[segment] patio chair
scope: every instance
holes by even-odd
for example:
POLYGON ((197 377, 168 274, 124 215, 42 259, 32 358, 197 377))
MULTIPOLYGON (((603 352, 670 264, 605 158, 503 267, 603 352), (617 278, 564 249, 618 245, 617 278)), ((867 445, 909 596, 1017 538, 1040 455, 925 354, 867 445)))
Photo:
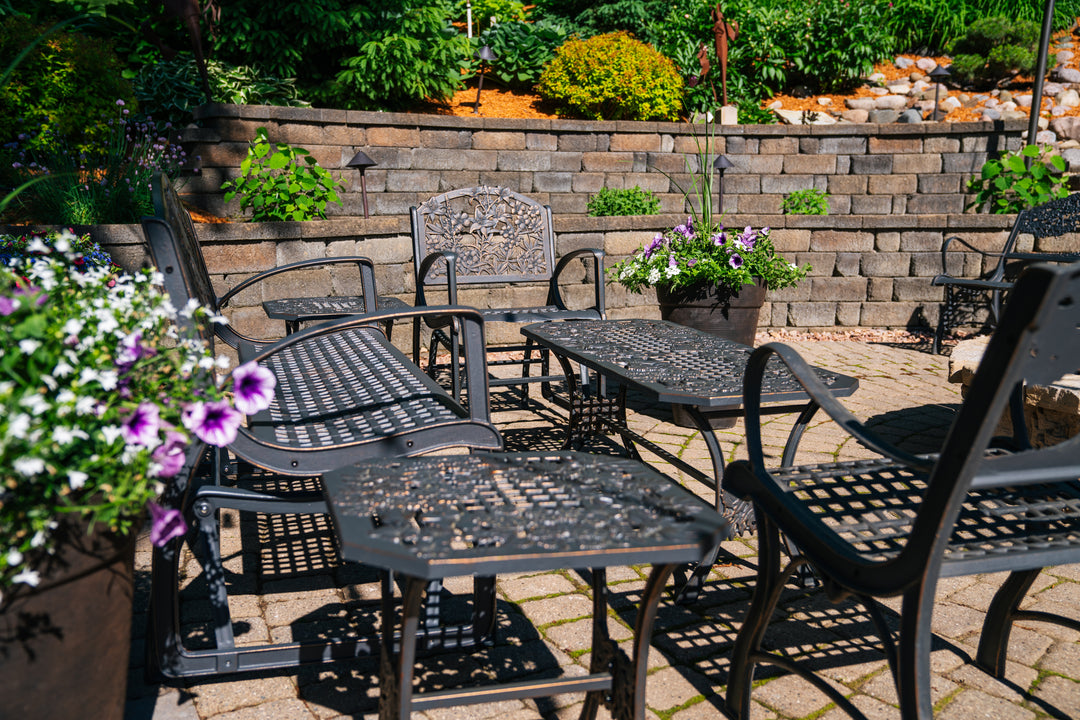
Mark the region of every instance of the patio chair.
POLYGON ((945 336, 951 328, 982 321, 983 316, 991 329, 997 325, 1003 300, 1022 268, 1037 261, 1074 262, 1080 259, 1080 253, 1020 253, 1015 250, 1019 237, 1028 233, 1038 240, 1080 231, 1080 193, 1025 210, 1019 214, 1000 252, 994 253, 980 250, 957 236, 948 237, 942 246, 941 257, 943 272, 932 279, 932 285, 945 288, 933 341, 932 352, 938 354, 945 336), (963 269, 965 264, 962 253, 974 253, 980 269, 973 277, 958 277, 950 273, 951 268, 963 269))
POLYGON ((903 719, 932 717, 930 682, 931 621, 938 578, 1004 571, 1010 573, 990 604, 981 633, 976 663, 994 676, 1003 678, 1010 631, 1016 620, 1052 621, 1080 631, 1080 619, 1019 610, 1020 602, 1044 567, 1080 562, 1080 435, 1052 447, 1031 449, 1023 421, 1022 398, 1024 384, 1047 385, 1077 371, 1080 360, 1080 263, 1068 266, 1033 265, 1020 276, 967 395, 938 454, 916 457, 873 435, 830 394, 799 355, 787 346, 771 343, 754 351, 744 384, 749 459, 729 464, 723 480, 729 491, 753 501, 759 530, 758 573, 751 608, 736 641, 726 701, 729 709, 740 719, 750 716, 754 667, 770 663, 809 681, 852 717, 865 717, 825 679, 814 675, 803 661, 763 650, 763 638, 785 584, 805 565, 814 569, 830 602, 852 599, 863 603, 881 641, 896 684, 903 719), (759 403, 762 374, 772 355, 778 356, 823 410, 851 436, 880 457, 853 461, 766 468, 759 403), (894 636, 877 598, 902 597, 898 630, 894 636), (998 421, 1008 410, 1015 429, 1011 437, 994 437, 998 421), (781 532, 798 548, 786 567, 781 567, 781 532))
MULTIPOLYGON (((220 485, 224 462, 218 461, 209 481, 193 473, 169 490, 167 501, 186 514, 191 528, 187 536, 154 551, 148 644, 149 667, 169 676, 200 675, 266 668, 355 656, 371 649, 354 638, 325 638, 317 641, 236 647, 224 566, 219 548, 218 511, 224 508, 273 514, 327 513, 319 475, 368 459, 414 455, 445 448, 500 449, 503 441, 489 419, 482 317, 472 309, 437 307, 412 310, 383 310, 319 324, 270 344, 247 338, 227 326, 215 325, 217 336, 236 348, 241 362, 254 361, 272 370, 278 381, 270 408, 251 417, 227 450, 238 458, 269 473, 287 476, 281 493, 220 485), (465 348, 465 370, 472 389, 466 409, 391 344, 376 324, 416 316, 452 317, 460 324, 465 348), (186 649, 181 629, 179 583, 181 546, 187 542, 202 562, 213 619, 213 648, 186 649)), ((174 305, 181 309, 194 299, 216 312, 220 310, 191 220, 164 175, 153 183, 157 217, 142 219, 151 255, 174 305)), ((439 627, 436 604, 424 632, 433 638, 443 631, 451 636, 480 632, 476 621, 468 629, 439 627)), ((374 281, 369 260, 359 258, 366 297, 374 297, 374 281)), ((477 606, 494 601, 489 578, 476 582, 484 596, 477 606)), ((212 343, 214 330, 207 327, 190 328, 212 343)))
MULTIPOLYGON (((496 306, 479 309, 485 321, 524 324, 550 320, 603 319, 605 315, 603 250, 591 248, 577 249, 556 260, 551 209, 506 188, 482 186, 449 191, 410 209, 417 307, 428 306, 431 288, 445 286, 447 305, 459 305, 458 286, 478 284, 499 285, 496 306), (572 260, 580 258, 584 262, 591 258, 592 305, 579 309, 569 308, 559 284, 567 281, 572 260), (542 304, 529 303, 529 297, 538 290, 527 283, 542 283, 546 298, 542 304)), ((519 385, 541 381, 547 396, 550 382, 563 377, 550 375, 548 351, 540 350, 534 359, 531 339, 523 344, 504 344, 489 346, 488 353, 523 352, 523 360, 489 359, 489 366, 521 364, 521 373, 515 377, 490 379, 491 386, 519 385), (540 363, 540 376, 530 376, 530 366, 540 363)), ((458 359, 458 328, 451 318, 428 315, 413 321, 413 361, 420 363, 422 321, 430 330, 428 372, 435 377, 437 351, 442 346, 450 352, 450 365, 456 367, 458 359)), ((460 378, 452 372, 451 377, 454 398, 460 397, 460 378)))

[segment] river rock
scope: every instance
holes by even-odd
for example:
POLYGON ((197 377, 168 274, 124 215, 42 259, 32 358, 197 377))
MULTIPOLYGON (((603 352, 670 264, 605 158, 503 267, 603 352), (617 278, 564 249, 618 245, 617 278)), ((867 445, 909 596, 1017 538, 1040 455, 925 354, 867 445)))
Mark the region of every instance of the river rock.
POLYGON ((1020 95, 1014 96, 1014 100, 1019 107, 1030 108, 1032 104, 1033 100, 1032 95, 1026 94, 1024 95, 1020 95))
POLYGON ((1011 91, 1007 90, 1001 90, 998 95, 999 100, 1003 103, 1011 102, 1013 98, 1011 91))
POLYGON ((1067 67, 1058 66, 1052 71, 1051 76, 1053 80, 1065 83, 1080 83, 1080 70, 1067 67))
POLYGON ((1057 136, 1052 130, 1042 130, 1036 134, 1036 144, 1054 144, 1057 140, 1057 136))
POLYGON ((955 97, 950 96, 942 99, 939 104, 940 109, 944 112, 949 112, 962 106, 961 102, 955 97))
POLYGON ((1059 51, 1056 55, 1056 59, 1059 64, 1064 63, 1072 59, 1075 55, 1072 50, 1064 49, 1059 51))
POLYGON ((906 95, 911 92, 912 87, 910 83, 906 82, 895 82, 889 84, 886 86, 889 92, 898 95, 906 95))
POLYGON ((855 110, 864 110, 869 111, 875 107, 875 98, 867 98, 849 98, 845 100, 845 105, 848 109, 855 110))
POLYGON ((927 76, 921 72, 916 71, 909 74, 909 80, 914 83, 927 81, 927 76))
POLYGON ((899 117, 899 111, 892 109, 875 109, 868 112, 868 122, 878 124, 887 124, 895 122, 899 117))
POLYGON ((1061 154, 1062 158, 1067 162, 1070 172, 1076 172, 1080 171, 1080 148, 1069 148, 1062 151, 1061 154))
POLYGON ((1017 110, 1017 104, 1010 100, 1009 101, 1005 101, 1000 105, 1000 109, 1004 112, 1012 112, 1017 110))
POLYGON ((817 99, 817 104, 823 106, 830 106, 833 104, 833 100, 828 97, 821 97, 817 99))
POLYGON ((842 112, 841 115, 842 119, 848 122, 855 123, 864 123, 868 121, 869 111, 866 109, 850 109, 842 112))
POLYGON ((991 97, 985 101, 984 106, 986 108, 995 108, 1000 105, 1000 101, 995 97, 991 97))
POLYGON ((1061 106, 1069 108, 1080 106, 1080 94, 1074 89, 1070 88, 1062 91, 1054 96, 1055 104, 1061 106))
POLYGON ((931 87, 931 83, 923 79, 913 82, 912 87, 912 92, 922 92, 926 90, 931 87))
POLYGON ((984 108, 982 113, 981 120, 986 121, 993 121, 1001 119, 1001 114, 994 108, 984 108))
POLYGON ((1043 87, 1043 96, 1056 96, 1066 89, 1064 85, 1054 82, 1046 82, 1043 87))
POLYGON ((921 57, 915 63, 916 67, 920 70, 927 73, 933 70, 938 65, 933 59, 926 57, 921 57))
POLYGON ((905 69, 911 67, 915 62, 909 58, 903 57, 897 57, 894 61, 895 67, 899 69, 905 69))
POLYGON ((886 76, 882 73, 878 72, 875 72, 870 74, 865 78, 868 82, 876 84, 878 83, 882 83, 886 80, 886 76))
POLYGON ((1067 113, 1069 109, 1063 106, 1055 105, 1050 111, 1051 117, 1058 117, 1063 115, 1067 113))
POLYGON ((1016 110, 1001 110, 1001 120, 1012 120, 1017 119, 1026 120, 1028 116, 1024 113, 1016 110))
POLYGON ((923 122, 923 117, 921 112, 914 108, 910 108, 900 113, 896 121, 896 122, 908 124, 917 124, 923 122))
POLYGON ((872 87, 868 89, 872 95, 877 96, 881 96, 888 95, 890 91, 884 87, 872 87))
POLYGON ((1060 137, 1072 140, 1080 140, 1080 117, 1072 116, 1057 118, 1051 121, 1050 126, 1060 137))
POLYGON ((874 109, 885 109, 899 112, 907 106, 907 97, 898 95, 887 95, 882 97, 876 98, 874 105, 874 109))

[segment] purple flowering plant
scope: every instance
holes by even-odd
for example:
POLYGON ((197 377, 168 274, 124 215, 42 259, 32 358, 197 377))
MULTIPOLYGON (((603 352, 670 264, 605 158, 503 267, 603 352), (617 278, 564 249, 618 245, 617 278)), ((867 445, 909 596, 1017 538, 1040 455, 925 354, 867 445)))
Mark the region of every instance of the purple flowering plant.
POLYGON ((190 445, 198 441, 223 447, 234 440, 244 416, 268 407, 276 380, 269 370, 250 363, 239 367, 222 383, 216 376, 228 368, 228 359, 215 357, 203 340, 183 335, 175 319, 181 314, 211 322, 225 322, 198 305, 175 309, 159 286, 161 277, 150 269, 131 275, 117 273, 112 267, 75 264, 74 235, 65 231, 47 243, 30 241, 38 251, 0 264, 0 323, 7 341, 0 346, 0 597, 39 584, 41 569, 54 551, 54 535, 64 517, 83 516, 94 527, 124 534, 136 531, 149 510, 152 542, 163 544, 186 530, 178 510, 158 506, 154 501, 187 463, 190 445))
POLYGON ((610 282, 618 282, 635 294, 653 286, 672 291, 705 285, 723 287, 736 292, 744 285, 761 282, 769 291, 792 286, 805 277, 810 269, 809 265, 799 266, 788 261, 776 251, 768 226, 757 231, 748 226, 741 231, 724 227, 722 216, 717 217, 713 210, 712 165, 713 155, 711 150, 712 132, 707 120, 703 136, 695 135, 699 152, 686 160, 693 184, 689 191, 681 187, 671 175, 667 176, 682 192, 691 212, 686 222, 655 236, 650 243, 611 267, 608 272, 610 282))

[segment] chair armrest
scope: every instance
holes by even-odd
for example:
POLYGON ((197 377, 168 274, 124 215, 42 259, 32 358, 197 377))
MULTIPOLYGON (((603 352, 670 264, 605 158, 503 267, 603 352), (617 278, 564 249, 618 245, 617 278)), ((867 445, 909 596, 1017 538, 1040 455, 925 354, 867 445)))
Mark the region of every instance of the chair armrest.
POLYGON ((605 298, 604 265, 605 252, 598 248, 583 248, 570 252, 561 258, 554 269, 550 284, 549 297, 548 302, 563 310, 568 309, 563 300, 558 285, 561 274, 573 259, 589 256, 593 257, 594 308, 600 313, 601 318, 605 318, 605 298))
POLYGON ((320 258, 300 261, 276 267, 256 275, 243 281, 218 298, 219 308, 223 308, 231 298, 251 286, 274 276, 295 270, 328 265, 351 263, 356 264, 360 272, 361 282, 361 288, 366 310, 369 297, 374 298, 376 294, 373 262, 368 258, 360 256, 347 256, 332 258, 320 258))
POLYGON ((811 366, 791 347, 778 343, 768 343, 757 348, 752 354, 748 362, 744 379, 744 401, 748 450, 750 459, 755 468, 764 468, 764 455, 761 437, 761 387, 767 364, 771 355, 777 355, 811 399, 836 423, 842 427, 849 435, 866 448, 918 470, 928 471, 934 466, 932 461, 901 450, 873 433, 841 404, 818 377, 811 366))
POLYGON ((428 254, 421 263, 417 270, 416 283, 416 300, 414 304, 417 307, 424 307, 428 304, 426 298, 427 276, 431 269, 438 260, 444 260, 446 264, 447 282, 447 305, 457 305, 457 284, 456 271, 457 253, 451 250, 437 250, 428 254))

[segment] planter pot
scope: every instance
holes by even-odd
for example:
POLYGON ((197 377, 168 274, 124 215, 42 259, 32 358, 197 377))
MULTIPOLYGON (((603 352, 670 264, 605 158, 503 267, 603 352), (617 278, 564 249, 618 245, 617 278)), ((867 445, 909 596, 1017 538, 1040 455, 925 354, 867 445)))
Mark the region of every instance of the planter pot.
POLYGON ((124 715, 132 617, 134 534, 124 538, 106 533, 86 534, 84 523, 61 525, 62 540, 37 589, 9 593, 0 609, 0 695, 4 717, 31 720, 53 718, 79 718, 83 720, 121 720, 124 715))
MULTIPOLYGON (((758 326, 760 311, 765 301, 767 289, 759 282, 745 285, 735 292, 725 287, 700 285, 694 288, 671 291, 657 287, 656 292, 662 319, 691 327, 745 345, 753 346, 758 326)), ((684 427, 695 427, 693 420, 681 406, 673 406, 672 410, 675 424, 684 427)), ((714 428, 728 428, 735 425, 736 418, 720 418, 710 422, 714 428)))

